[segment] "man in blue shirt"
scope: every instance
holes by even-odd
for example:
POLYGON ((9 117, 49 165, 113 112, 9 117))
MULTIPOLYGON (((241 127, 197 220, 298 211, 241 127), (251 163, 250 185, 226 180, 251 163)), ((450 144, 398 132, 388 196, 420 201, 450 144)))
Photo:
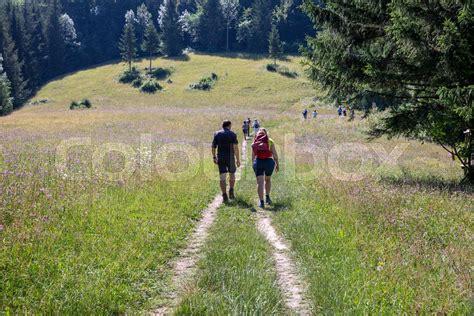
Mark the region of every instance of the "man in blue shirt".
POLYGON ((222 128, 223 129, 215 133, 212 145, 212 152, 214 163, 218 165, 220 176, 220 185, 224 202, 227 203, 229 199, 235 199, 234 189, 235 183, 235 174, 237 170, 237 167, 240 167, 240 156, 237 137, 235 133, 231 131, 232 123, 227 120, 223 122, 222 128), (229 195, 227 195, 227 174, 230 174, 229 185, 230 183, 229 195))

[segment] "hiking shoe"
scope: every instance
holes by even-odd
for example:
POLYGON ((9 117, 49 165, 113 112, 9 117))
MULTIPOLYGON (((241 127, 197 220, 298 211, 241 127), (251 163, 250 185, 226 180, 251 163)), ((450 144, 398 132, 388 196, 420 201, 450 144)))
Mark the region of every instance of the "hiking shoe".
POLYGON ((265 208, 265 204, 263 200, 261 202, 260 200, 259 207, 259 208, 263 208, 261 209, 265 208))
POLYGON ((225 193, 222 195, 223 199, 223 203, 228 203, 229 201, 228 195, 225 193))
POLYGON ((235 198, 234 189, 230 189, 229 192, 229 198, 232 200, 236 199, 235 198))
POLYGON ((266 198, 266 204, 271 205, 272 205, 272 201, 269 195, 267 195, 266 198))

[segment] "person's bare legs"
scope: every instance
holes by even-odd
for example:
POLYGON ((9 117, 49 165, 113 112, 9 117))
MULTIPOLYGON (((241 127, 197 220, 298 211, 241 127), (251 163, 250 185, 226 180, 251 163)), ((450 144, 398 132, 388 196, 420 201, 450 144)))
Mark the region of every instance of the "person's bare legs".
POLYGON ((271 178, 270 176, 266 176, 265 179, 265 193, 268 197, 270 194, 272 185, 271 178))
POLYGON ((231 190, 234 189, 235 184, 236 180, 236 174, 234 173, 230 173, 230 178, 229 182, 230 184, 230 188, 231 190))
POLYGON ((235 198, 234 188, 236 180, 236 176, 235 173, 230 173, 230 182, 229 180, 230 185, 229 194, 229 198, 232 200, 236 199, 235 198))
POLYGON ((265 180, 265 176, 258 176, 257 179, 257 189, 260 202, 264 200, 264 194, 265 180))
POLYGON ((225 173, 220 175, 220 187, 223 195, 227 193, 226 190, 227 192, 227 186, 226 182, 227 174, 226 175, 225 173))

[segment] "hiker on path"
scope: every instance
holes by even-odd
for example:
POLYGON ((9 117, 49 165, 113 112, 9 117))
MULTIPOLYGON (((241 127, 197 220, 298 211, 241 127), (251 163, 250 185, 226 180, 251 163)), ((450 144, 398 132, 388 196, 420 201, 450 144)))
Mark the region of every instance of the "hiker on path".
POLYGON ((227 203, 231 199, 235 199, 234 188, 236 180, 235 174, 237 170, 237 167, 240 167, 240 157, 237 137, 235 133, 231 131, 232 124, 229 120, 225 120, 222 125, 222 130, 216 132, 212 144, 212 150, 213 160, 216 165, 218 165, 220 177, 220 185, 224 203, 227 203), (227 174, 230 174, 229 184, 230 184, 229 194, 227 194, 227 174))
POLYGON ((346 107, 344 107, 342 108, 343 114, 343 116, 346 117, 347 115, 347 111, 346 107))
POLYGON ((315 108, 312 113, 313 120, 314 119, 316 119, 318 114, 318 113, 315 108))
POLYGON ((252 146, 252 155, 253 167, 257 180, 257 189, 260 203, 258 207, 264 208, 266 203, 267 205, 271 205, 272 201, 270 197, 272 183, 271 182, 271 177, 274 171, 274 170, 279 171, 279 164, 278 155, 273 140, 269 138, 268 133, 265 128, 261 128, 255 137, 252 146), (265 194, 265 201, 264 198, 264 192, 265 194))
POLYGON ((244 139, 246 139, 249 133, 250 126, 249 125, 248 121, 246 120, 243 122, 242 129, 244 139))
POLYGON ((307 119, 308 112, 309 111, 305 108, 303 112, 302 113, 304 121, 305 120, 307 119))
POLYGON ((256 118, 253 124, 254 134, 255 136, 258 132, 260 128, 260 124, 258 120, 256 118))
POLYGON ((355 110, 352 106, 352 108, 350 108, 350 116, 349 121, 353 121, 355 118, 355 110))
POLYGON ((342 107, 340 104, 337 110, 337 112, 340 118, 342 115, 342 111, 343 113, 342 107))
POLYGON ((250 137, 250 130, 252 122, 250 118, 248 118, 247 121, 248 128, 248 132, 247 136, 250 137))

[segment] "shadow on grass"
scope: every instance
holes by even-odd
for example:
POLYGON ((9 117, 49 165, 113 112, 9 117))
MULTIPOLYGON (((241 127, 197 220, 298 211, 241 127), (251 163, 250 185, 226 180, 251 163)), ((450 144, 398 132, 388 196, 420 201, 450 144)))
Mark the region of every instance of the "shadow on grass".
POLYGON ((282 201, 274 202, 271 206, 267 206, 266 209, 267 211, 274 212, 274 213, 281 212, 289 210, 291 206, 291 202, 287 201, 288 200, 284 200, 282 201))
POLYGON ((188 54, 180 54, 182 55, 174 56, 167 56, 162 58, 166 60, 177 61, 181 61, 186 62, 190 60, 191 59, 188 54))
POLYGON ((241 197, 238 197, 234 200, 232 200, 228 203, 226 204, 229 206, 238 207, 240 208, 249 210, 251 212, 255 212, 257 211, 254 205, 253 205, 246 200, 241 197))
POLYGON ((403 177, 387 176, 381 176, 380 181, 388 184, 403 187, 407 186, 412 187, 434 191, 460 192, 470 194, 474 193, 474 185, 467 183, 463 183, 451 180, 446 180, 433 177, 422 178, 418 178, 413 176, 409 174, 404 174, 403 177))
MULTIPOLYGON (((195 51, 194 54, 199 55, 217 56, 218 57, 232 58, 247 59, 255 61, 263 60, 267 60, 269 59, 268 55, 263 54, 259 54, 244 52, 205 52, 195 51)), ((282 57, 278 60, 287 62, 291 60, 289 58, 285 56, 286 57, 282 57)))

